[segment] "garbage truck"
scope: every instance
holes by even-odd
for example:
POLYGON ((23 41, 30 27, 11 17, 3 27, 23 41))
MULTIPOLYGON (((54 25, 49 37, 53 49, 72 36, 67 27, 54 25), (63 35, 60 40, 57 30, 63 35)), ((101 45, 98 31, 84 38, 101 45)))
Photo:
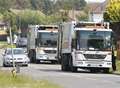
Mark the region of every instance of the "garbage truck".
POLYGON ((77 22, 73 21, 71 22, 64 22, 60 24, 59 23, 58 44, 58 50, 57 56, 59 60, 61 63, 61 70, 66 71, 70 71, 74 72, 78 70, 78 68, 86 69, 92 72, 100 71, 105 72, 109 72, 109 70, 112 66, 112 46, 113 34, 112 29, 109 28, 109 23, 107 22, 77 22))
POLYGON ((28 55, 30 59, 31 62, 38 63, 44 61, 52 61, 50 62, 55 63, 59 60, 55 57, 57 57, 57 47, 58 27, 57 25, 29 25, 28 27, 27 40, 28 38, 27 47, 28 55))

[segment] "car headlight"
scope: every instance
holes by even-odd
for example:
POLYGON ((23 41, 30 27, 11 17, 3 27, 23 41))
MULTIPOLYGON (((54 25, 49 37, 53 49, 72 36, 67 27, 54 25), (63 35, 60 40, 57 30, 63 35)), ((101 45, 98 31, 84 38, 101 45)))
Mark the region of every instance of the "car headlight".
POLYGON ((13 58, 7 58, 9 57, 5 58, 5 60, 11 60, 13 58))
POLYGON ((29 62, 30 61, 28 57, 25 57, 25 60, 29 62))

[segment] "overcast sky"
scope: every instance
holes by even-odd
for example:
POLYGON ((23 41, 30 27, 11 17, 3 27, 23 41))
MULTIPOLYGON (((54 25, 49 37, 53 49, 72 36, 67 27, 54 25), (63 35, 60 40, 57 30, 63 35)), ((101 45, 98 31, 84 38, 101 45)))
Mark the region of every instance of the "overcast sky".
POLYGON ((84 1, 91 2, 104 2, 106 0, 86 0, 84 1))

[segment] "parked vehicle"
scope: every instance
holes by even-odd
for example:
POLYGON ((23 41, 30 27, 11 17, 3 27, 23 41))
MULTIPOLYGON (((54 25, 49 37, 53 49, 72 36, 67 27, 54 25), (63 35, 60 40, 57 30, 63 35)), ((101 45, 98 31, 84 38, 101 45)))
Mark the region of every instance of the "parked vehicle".
POLYGON ((68 22, 60 24, 59 31, 59 37, 58 42, 59 46, 58 49, 58 57, 61 62, 61 69, 64 71, 77 71, 77 68, 80 68, 89 69, 94 72, 96 71, 109 72, 109 70, 112 66, 112 39, 113 41, 112 35, 112 31, 113 30, 109 29, 109 23, 91 22, 68 22))
POLYGON ((25 37, 22 37, 18 38, 16 43, 16 47, 26 47, 27 45, 27 38, 25 37))
POLYGON ((24 49, 21 48, 7 48, 7 49, 5 49, 4 53, 3 53, 3 66, 13 66, 13 60, 15 64, 19 64, 19 65, 25 65, 25 66, 28 66, 28 64, 30 60, 29 59, 25 51, 24 51, 24 49), (12 50, 13 50, 13 53, 12 53, 12 50), (13 55, 12 55, 13 54, 13 55))
POLYGON ((59 60, 55 57, 57 57, 57 47, 58 27, 57 25, 29 25, 28 32, 28 37, 27 35, 28 41, 27 49, 29 53, 28 55, 31 61, 31 62, 35 62, 38 63, 42 61, 51 61, 53 63, 57 62, 59 60))

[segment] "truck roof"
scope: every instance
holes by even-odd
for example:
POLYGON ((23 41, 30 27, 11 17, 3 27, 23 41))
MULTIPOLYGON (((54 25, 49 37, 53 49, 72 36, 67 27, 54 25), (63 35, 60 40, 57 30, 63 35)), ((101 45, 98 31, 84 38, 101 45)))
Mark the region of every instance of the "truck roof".
POLYGON ((76 28, 73 30, 80 30, 93 31, 108 31, 112 32, 112 29, 99 28, 76 28))
POLYGON ((48 30, 53 31, 58 29, 58 26, 56 25, 29 25, 29 28, 36 28, 38 30, 48 30))
POLYGON ((107 22, 79 22, 75 24, 75 27, 84 28, 92 28, 105 29, 109 29, 109 23, 107 22))
POLYGON ((59 31, 57 30, 38 30, 38 32, 43 32, 47 33, 51 32, 56 33, 59 31))
POLYGON ((56 25, 29 25, 29 27, 49 27, 47 28, 52 27, 59 27, 56 25))

